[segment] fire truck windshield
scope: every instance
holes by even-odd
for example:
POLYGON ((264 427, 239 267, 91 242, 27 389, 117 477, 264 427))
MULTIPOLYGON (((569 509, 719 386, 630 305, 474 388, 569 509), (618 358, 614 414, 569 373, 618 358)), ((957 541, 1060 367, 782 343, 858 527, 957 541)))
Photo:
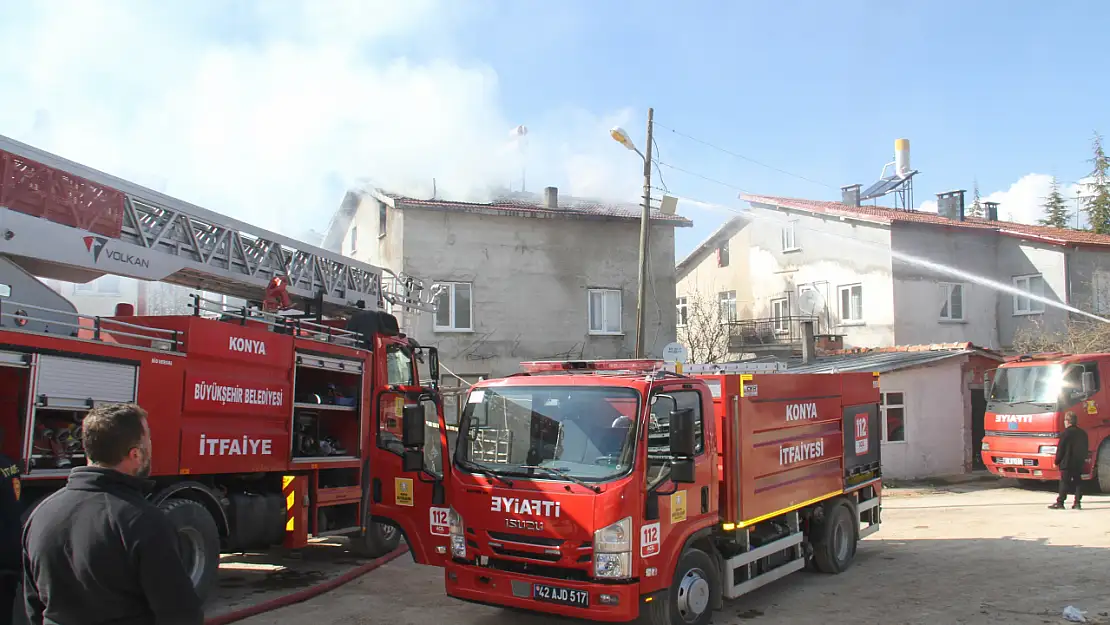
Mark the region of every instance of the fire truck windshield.
POLYGON ((1060 397, 1064 377, 1062 365, 1057 363, 1040 366, 1003 367, 996 370, 996 374, 992 385, 990 401, 1011 404, 1025 403, 1042 404, 1056 404, 1060 397))
POLYGON ((640 396, 634 389, 611 387, 513 386, 472 390, 460 420, 460 434, 455 456, 456 465, 461 469, 481 473, 560 480, 598 482, 613 479, 630 471, 634 460, 634 426, 640 406, 640 396))

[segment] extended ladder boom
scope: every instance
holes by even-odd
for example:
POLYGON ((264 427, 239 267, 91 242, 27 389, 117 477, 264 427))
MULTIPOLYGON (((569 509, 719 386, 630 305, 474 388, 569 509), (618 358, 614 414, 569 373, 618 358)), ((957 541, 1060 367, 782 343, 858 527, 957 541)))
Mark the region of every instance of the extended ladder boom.
POLYGON ((354 260, 245 223, 68 160, 0 135, 0 252, 37 276, 84 283, 105 273, 176 284, 258 301, 272 277, 286 276, 289 295, 311 300, 321 296, 325 315, 348 311, 360 305, 375 311, 386 301, 410 310, 434 310, 434 295, 420 280, 354 260))

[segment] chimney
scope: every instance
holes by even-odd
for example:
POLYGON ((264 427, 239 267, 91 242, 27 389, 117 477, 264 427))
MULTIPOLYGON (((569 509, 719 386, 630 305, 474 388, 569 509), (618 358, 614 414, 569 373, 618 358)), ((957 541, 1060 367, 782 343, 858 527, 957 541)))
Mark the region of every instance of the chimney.
POLYGON ((937 194, 938 208, 938 214, 949 219, 959 221, 963 221, 965 216, 965 211, 964 198, 965 190, 956 190, 937 194))
POLYGON ((998 221, 998 210, 999 202, 980 202, 985 209, 986 215, 986 219, 993 221, 998 221))
POLYGON ((842 203, 850 206, 859 207, 860 205, 860 194, 861 184, 854 184, 841 187, 842 193, 842 203))
POLYGON ((558 191, 557 187, 546 187, 544 191, 544 207, 550 209, 558 209, 558 191))
POLYGON ((802 345, 802 364, 811 364, 815 357, 814 323, 811 320, 801 321, 802 345))

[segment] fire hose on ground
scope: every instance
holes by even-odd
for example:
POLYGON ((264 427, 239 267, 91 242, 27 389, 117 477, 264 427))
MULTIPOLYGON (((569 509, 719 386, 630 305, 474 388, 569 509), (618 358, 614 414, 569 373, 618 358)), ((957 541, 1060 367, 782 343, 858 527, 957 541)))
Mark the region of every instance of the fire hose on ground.
POLYGON ((304 589, 250 606, 205 619, 205 625, 225 625, 254 616, 308 600, 335 589, 384 565, 409 551, 408 544, 403 544, 392 552, 362 565, 334 578, 319 583, 304 589))

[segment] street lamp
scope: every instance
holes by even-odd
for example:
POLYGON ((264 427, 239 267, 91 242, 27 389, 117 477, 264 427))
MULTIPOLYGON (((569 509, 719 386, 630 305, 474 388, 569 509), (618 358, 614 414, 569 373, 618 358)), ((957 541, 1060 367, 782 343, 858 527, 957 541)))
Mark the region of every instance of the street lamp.
POLYGON ((645 151, 641 152, 632 141, 626 131, 619 127, 611 129, 610 134, 613 139, 628 149, 637 153, 643 159, 644 171, 643 199, 640 229, 638 284, 635 349, 634 358, 644 358, 644 315, 646 307, 646 293, 650 212, 651 188, 650 184, 652 156, 653 108, 648 108, 648 115, 645 151))

